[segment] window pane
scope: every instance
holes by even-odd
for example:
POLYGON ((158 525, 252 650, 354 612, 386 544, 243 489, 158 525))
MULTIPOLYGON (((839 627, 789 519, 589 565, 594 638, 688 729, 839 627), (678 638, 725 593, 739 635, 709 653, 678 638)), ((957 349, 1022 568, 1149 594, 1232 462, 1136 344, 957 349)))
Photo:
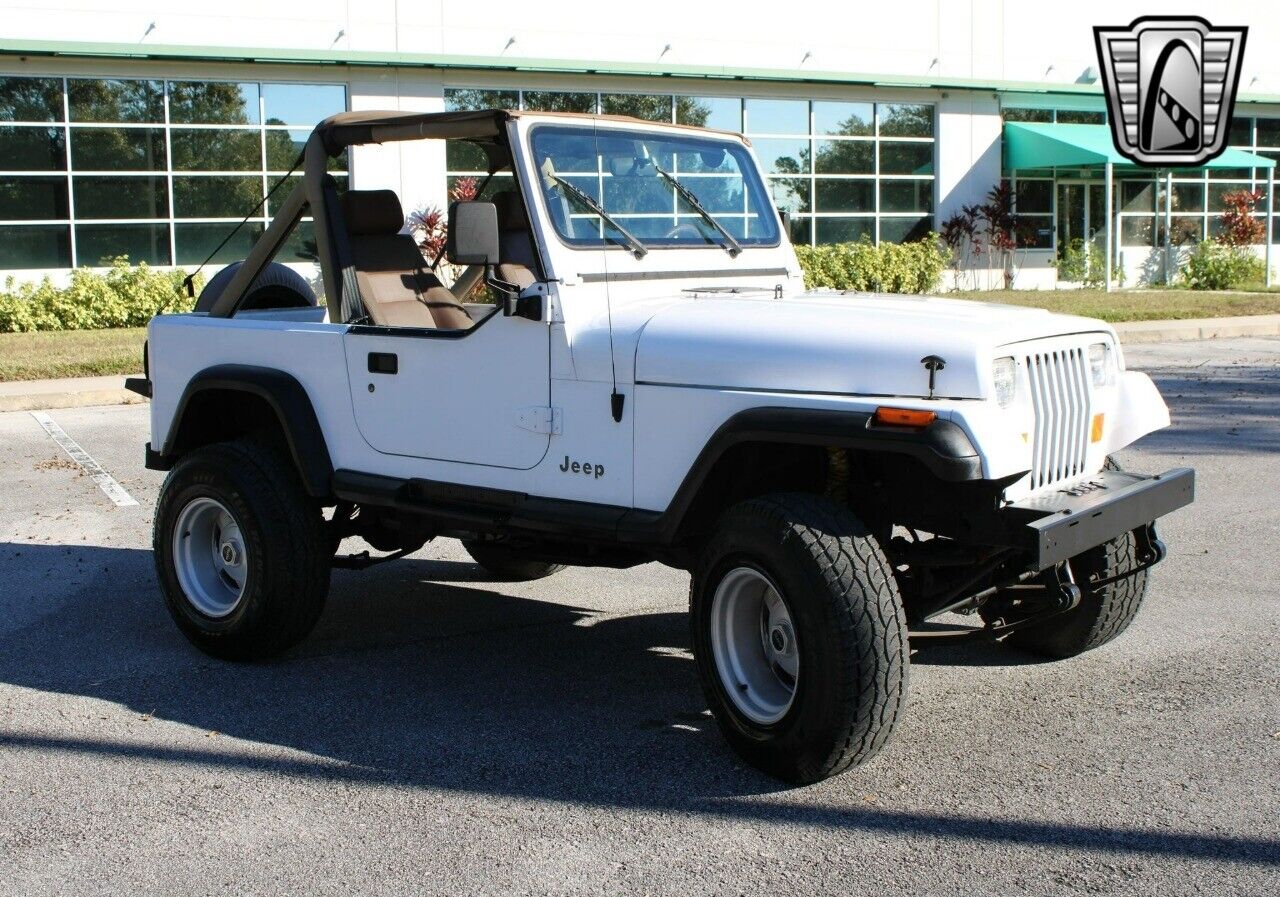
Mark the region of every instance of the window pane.
POLYGON ((39 78, 5 77, 0 79, 0 121, 56 122, 63 121, 62 79, 58 78, 39 78))
POLYGON ((260 171, 262 167, 261 136, 259 130, 224 130, 207 128, 195 130, 173 129, 170 137, 173 156, 173 166, 176 171, 260 171))
POLYGON ((76 234, 77 261, 79 265, 108 266, 115 257, 127 256, 131 264, 144 262, 155 265, 166 265, 170 263, 169 229, 167 224, 123 224, 119 225, 78 225, 75 230, 76 234))
POLYGON ((261 177, 237 176, 187 177, 174 177, 174 201, 176 218, 239 218, 247 215, 262 198, 262 182, 261 177))
POLYGON ((929 233, 932 222, 931 218, 880 218, 880 238, 882 242, 910 242, 922 239, 929 233))
POLYGON ((738 132, 742 131, 742 101, 737 98, 711 97, 676 97, 676 117, 677 123, 738 132))
POLYGON ((1249 183, 1211 183, 1208 187, 1208 212, 1221 212, 1225 210, 1225 198, 1228 194, 1240 191, 1249 191, 1251 188, 1249 183))
POLYGON ((1016 221, 1015 231, 1017 243, 1020 248, 1039 249, 1051 249, 1053 237, 1053 220, 1051 215, 1024 214, 1020 212, 1016 221))
POLYGON ((745 99, 747 134, 809 134, 809 103, 803 100, 787 100, 745 99))
POLYGON ((790 223, 790 239, 793 244, 798 245, 810 245, 812 240, 813 224, 813 220, 806 217, 800 218, 793 218, 790 223))
POLYGON ((1057 110, 1056 119, 1057 123, 1080 124, 1106 124, 1106 117, 1104 112, 1065 110, 1057 110))
POLYGON ((1280 147, 1280 118, 1257 118, 1257 145, 1265 147, 1280 147))
POLYGON ((1248 168, 1210 168, 1207 173, 1210 180, 1247 180, 1252 177, 1252 170, 1248 168))
POLYGON ((820 217, 815 220, 816 230, 816 241, 819 245, 845 242, 874 241, 875 235, 875 221, 874 217, 858 218, 836 218, 820 217))
POLYGON ((461 140, 448 140, 446 144, 446 169, 450 171, 477 172, 486 172, 488 167, 487 155, 482 148, 473 142, 461 140))
POLYGON ((1121 219, 1121 246, 1154 246, 1155 222, 1155 217, 1125 215, 1121 219))
POLYGON ((123 177, 103 177, 75 176, 73 182, 77 219, 168 218, 167 179, 163 176, 123 177))
POLYGON ((47 226, 0 226, 0 269, 71 268, 69 229, 66 225, 47 226))
POLYGON ((879 104, 880 127, 879 134, 887 136, 932 137, 934 132, 933 116, 933 106, 922 104, 879 104))
POLYGON ((857 136, 871 136, 874 132, 873 103, 854 103, 815 101, 813 105, 814 133, 819 134, 857 136))
POLYGON ((874 174, 874 143, 870 141, 816 141, 815 171, 820 174, 874 174))
MULTIPOLYGON (((285 202, 290 194, 302 181, 302 175, 296 173, 286 178, 282 176, 268 177, 268 193, 272 192, 276 186, 284 182, 267 202, 266 215, 271 215, 285 202)), ((335 175, 338 193, 340 194, 348 188, 349 179, 347 175, 335 175)), ((244 212, 238 217, 244 217, 244 212)))
POLYGON ((810 183, 809 179, 772 178, 767 181, 769 187, 772 201, 776 207, 783 209, 793 214, 812 211, 812 206, 810 200, 810 183))
POLYGON ((131 128, 127 129, 73 128, 71 138, 73 167, 80 171, 161 171, 166 168, 164 134, 162 129, 131 128))
POLYGON ((171 124, 232 124, 248 125, 260 123, 258 84, 251 82, 240 83, 228 82, 178 81, 169 83, 169 110, 171 124))
POLYGON ((139 80, 73 79, 67 83, 71 122, 140 123, 160 123, 164 121, 163 82, 139 80))
POLYGON ((875 212, 874 187, 874 180, 827 179, 819 178, 816 182, 817 212, 875 212))
POLYGON ((880 181, 880 211, 885 212, 932 212, 933 181, 899 180, 880 181))
POLYGON ((591 113, 596 112, 596 93, 572 93, 541 91, 525 91, 523 95, 523 109, 535 111, 591 113))
POLYGON ((879 146, 880 162, 880 174, 905 174, 928 175, 933 173, 933 161, 934 145, 930 143, 903 143, 881 142, 879 146))
POLYGON ((651 121, 672 122, 672 99, 670 95, 660 95, 606 94, 601 97, 602 111, 606 114, 630 116, 651 121))
MULTIPOLYGON (((180 223, 175 224, 176 265, 198 265, 233 231, 234 223, 180 223)), ((262 223, 250 222, 240 228, 209 263, 214 264, 224 264, 244 259, 264 229, 262 223)))
POLYGON ((284 245, 276 256, 276 261, 288 264, 294 264, 307 262, 318 263, 318 251, 313 221, 305 220, 299 222, 287 239, 284 245))
POLYGON ((24 127, 0 127, 0 167, 10 170, 52 171, 65 170, 66 164, 64 131, 60 128, 24 127))
POLYGON ((752 143, 756 154, 765 172, 784 174, 809 174, 809 141, 805 139, 754 139, 752 143))
POLYGON ((515 90, 494 90, 478 88, 450 88, 445 90, 445 111, 487 110, 492 109, 519 109, 519 93, 515 90))
MULTIPOLYGON (((273 130, 265 131, 267 169, 271 171, 290 171, 297 162, 312 131, 309 130, 273 130)), ((344 150, 339 155, 328 160, 328 171, 346 171, 348 167, 348 152, 344 150)))
POLYGON ((1170 232, 1171 242, 1175 245, 1187 245, 1197 243, 1203 239, 1204 221, 1203 217, 1198 215, 1192 216, 1176 216, 1172 217, 1172 227, 1170 232))
POLYGON ((1203 184, 1178 183, 1174 182, 1172 197, 1174 210, 1186 212, 1191 211, 1203 211, 1205 200, 1205 188, 1203 184))
POLYGON ((1252 129, 1253 119, 1245 117, 1232 117, 1228 139, 1228 145, 1248 147, 1252 145, 1252 129))
POLYGON ((1052 213, 1053 181, 1032 179, 1026 180, 1019 179, 1018 183, 1017 198, 1017 210, 1019 214, 1036 213, 1052 213))
POLYGON ((262 91, 266 125, 297 125, 314 126, 327 117, 346 110, 346 88, 340 85, 286 84, 262 84, 262 91))
POLYGON ((0 177, 0 220, 36 220, 65 219, 69 217, 69 207, 67 199, 66 177, 29 176, 25 177, 0 177))
POLYGON ((1151 181, 1126 181, 1121 183, 1121 194, 1120 211, 1129 212, 1155 211, 1155 184, 1151 181))
POLYGON ((1053 119, 1053 111, 1049 109, 1034 109, 1006 108, 1002 110, 1002 115, 1005 122, 1051 123, 1053 119))

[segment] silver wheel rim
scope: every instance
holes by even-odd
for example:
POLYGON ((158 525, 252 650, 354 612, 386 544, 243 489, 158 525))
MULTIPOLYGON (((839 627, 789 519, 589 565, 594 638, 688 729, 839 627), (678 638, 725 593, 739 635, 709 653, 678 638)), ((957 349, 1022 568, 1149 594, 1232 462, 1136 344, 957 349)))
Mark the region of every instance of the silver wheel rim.
POLYGON ((779 591, 765 575, 756 569, 744 566, 733 569, 723 577, 716 589, 711 608, 711 647, 720 681, 736 708, 754 723, 769 726, 784 717, 793 703, 800 667, 799 649, 790 612, 779 591))
POLYGON ((201 614, 215 619, 227 617, 236 609, 243 597, 249 572, 249 568, 244 539, 239 525, 229 511, 218 501, 206 497, 193 499, 180 512, 173 535, 173 552, 175 571, 180 585, 189 603, 201 614))

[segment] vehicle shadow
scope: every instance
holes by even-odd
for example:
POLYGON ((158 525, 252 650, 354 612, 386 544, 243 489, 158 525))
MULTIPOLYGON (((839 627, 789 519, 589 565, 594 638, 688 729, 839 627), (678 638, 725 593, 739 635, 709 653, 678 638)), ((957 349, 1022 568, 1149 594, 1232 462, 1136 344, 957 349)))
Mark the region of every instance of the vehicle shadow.
POLYGON ((0 748, 259 772, 340 783, 365 783, 775 824, 1000 843, 1280 866, 1280 840, 1063 823, 1035 822, 809 801, 738 762, 721 740, 694 679, 685 613, 672 611, 603 618, 584 608, 511 596, 469 564, 423 560, 400 561, 356 574, 336 573, 330 606, 315 635, 296 651, 271 664, 235 665, 204 658, 187 645, 168 620, 154 584, 150 552, 132 549, 0 544, 0 580, 24 591, 27 604, 0 622, 0 681, 25 688, 112 702, 146 716, 283 750, 246 750, 242 744, 169 735, 163 743, 33 734, 0 721, 0 748), (50 588, 49 572, 70 571, 67 589, 50 588))

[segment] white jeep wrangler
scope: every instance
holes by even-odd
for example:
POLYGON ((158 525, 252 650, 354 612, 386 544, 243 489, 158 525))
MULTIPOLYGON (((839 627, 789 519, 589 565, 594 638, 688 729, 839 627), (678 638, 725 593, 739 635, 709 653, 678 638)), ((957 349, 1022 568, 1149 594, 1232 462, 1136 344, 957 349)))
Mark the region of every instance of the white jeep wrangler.
POLYGON ((1192 500, 1193 471, 1182 468, 1151 477, 1118 471, 1108 454, 1169 423, 1166 406, 1147 376, 1126 370, 1114 330, 1099 321, 951 299, 809 292, 748 142, 738 135, 619 118, 491 111, 437 114, 345 112, 316 127, 299 161, 304 174, 246 259, 213 277, 191 314, 157 316, 150 325, 146 375, 132 386, 152 398, 148 466, 169 471, 155 512, 154 555, 167 605, 179 627, 201 649, 220 658, 255 659, 278 653, 304 638, 322 613, 332 568, 383 558, 335 557, 341 539, 356 535, 394 559, 438 536, 460 537, 475 561, 496 576, 530 580, 571 564, 627 567, 655 560, 691 571, 692 646, 702 687, 727 740, 753 765, 790 781, 815 782, 871 757, 886 743, 904 704, 910 649, 953 637, 986 637, 1062 658, 1099 646, 1125 630, 1143 600, 1147 569, 1165 555, 1152 521, 1192 500), (350 146, 422 139, 450 140, 449 149, 487 162, 482 199, 450 206, 446 270, 419 252, 392 191, 338 190, 327 163, 350 146), (326 302, 275 259, 304 216, 312 219, 326 302), (976 613, 974 626, 942 626, 938 616, 976 613))

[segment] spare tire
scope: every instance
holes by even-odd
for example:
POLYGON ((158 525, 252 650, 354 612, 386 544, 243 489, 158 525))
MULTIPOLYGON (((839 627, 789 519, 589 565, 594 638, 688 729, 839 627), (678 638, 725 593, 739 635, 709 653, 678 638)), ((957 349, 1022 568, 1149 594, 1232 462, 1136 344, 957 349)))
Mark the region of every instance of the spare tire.
MULTIPOLYGON (((306 279, 292 269, 281 263, 275 262, 268 264, 258 276, 248 290, 240 306, 239 310, 285 308, 302 308, 317 305, 317 297, 306 279)), ((244 262, 236 262, 224 267, 213 276, 201 291, 195 306, 196 312, 208 312, 227 287, 244 262)))

